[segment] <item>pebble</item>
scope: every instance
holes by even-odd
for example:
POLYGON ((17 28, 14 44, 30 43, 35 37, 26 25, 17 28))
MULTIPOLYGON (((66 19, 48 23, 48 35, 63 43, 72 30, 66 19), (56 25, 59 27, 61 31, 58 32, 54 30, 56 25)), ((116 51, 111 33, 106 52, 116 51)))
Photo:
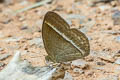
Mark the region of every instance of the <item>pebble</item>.
POLYGON ((108 3, 112 1, 113 0, 89 0, 89 2, 88 6, 93 7, 97 5, 99 3, 108 3))
POLYGON ((94 72, 93 71, 89 71, 84 74, 90 77, 94 75, 94 72))
POLYGON ((4 40, 6 42, 15 42, 20 40, 24 37, 11 37, 4 40))
POLYGON ((73 71, 75 73, 81 74, 85 72, 81 69, 79 68, 74 68, 73 71))
POLYGON ((18 16, 19 21, 21 21, 21 22, 25 20, 25 16, 21 15, 22 16, 18 16))
POLYGON ((12 0, 4 0, 5 4, 8 5, 13 4, 14 1, 12 0))
POLYGON ((84 26, 86 27, 81 28, 80 31, 84 32, 82 33, 86 33, 93 27, 95 27, 93 26, 97 23, 95 22, 97 21, 94 20, 86 22, 84 26))
POLYGON ((106 64, 102 62, 97 62, 97 65, 104 66, 106 64))
POLYGON ((92 0, 97 3, 98 2, 99 3, 100 2, 107 3, 113 1, 111 0, 92 0))
POLYGON ((1 31, 0 33, 0 38, 6 37, 5 36, 1 31))
POLYGON ((101 70, 105 70, 105 68, 103 67, 95 67, 92 69, 101 70))
POLYGON ((116 60, 115 63, 120 65, 120 58, 116 60))
POLYGON ((20 45, 18 44, 14 45, 7 45, 6 48, 12 51, 15 50, 19 49, 20 47, 20 45))
POLYGON ((120 11, 116 10, 113 14, 112 17, 114 25, 120 25, 120 11))
POLYGON ((62 5, 58 5, 54 10, 55 11, 59 11, 63 10, 63 6, 62 5))
POLYGON ((120 36, 118 36, 115 38, 117 42, 120 42, 120 36))
POLYGON ((9 8, 7 8, 3 10, 2 14, 3 14, 9 17, 8 21, 12 16, 15 16, 15 12, 11 9, 9 8))
POLYGON ((4 19, 6 20, 2 21, 3 24, 7 24, 11 22, 13 20, 11 19, 4 19))
POLYGON ((96 55, 94 54, 91 55, 94 56, 99 56, 99 58, 105 61, 110 62, 111 62, 111 63, 115 61, 116 60, 112 57, 115 55, 110 55, 108 52, 104 51, 100 51, 99 53, 98 51, 96 55))
POLYGON ((19 3, 22 7, 23 6, 28 4, 28 2, 29 1, 25 0, 19 3))
POLYGON ((110 75, 101 79, 98 80, 119 80, 119 77, 116 75, 110 75))
POLYGON ((66 19, 68 24, 71 25, 72 25, 72 19, 76 19, 81 22, 78 23, 82 24, 85 23, 86 16, 85 16, 78 14, 70 14, 68 15, 64 15, 68 17, 66 19))
POLYGON ((103 6, 99 6, 99 8, 101 11, 105 11, 106 10, 111 9, 111 7, 107 5, 101 5, 103 6))
POLYGON ((0 51, 3 51, 5 49, 1 48, 0 47, 0 51))
POLYGON ((28 29, 28 26, 23 26, 19 29, 23 30, 28 29))
POLYGON ((10 56, 10 54, 6 54, 8 53, 1 55, 0 57, 0 61, 4 60, 10 56))
POLYGON ((86 19, 86 16, 85 16, 78 14, 69 14, 67 17, 67 19, 78 19, 82 20, 86 19))
POLYGON ((120 50, 118 50, 118 53, 120 53, 120 50))
POLYGON ((72 60, 71 66, 76 67, 84 68, 89 66, 88 65, 87 62, 81 59, 73 61, 72 60))
POLYGON ((31 40, 28 42, 30 45, 36 45, 40 47, 44 47, 42 38, 35 38, 31 40))
POLYGON ((5 65, 5 63, 0 62, 0 67, 6 66, 5 65))
POLYGON ((65 75, 64 80, 74 80, 70 73, 69 72, 65 72, 65 75))
POLYGON ((38 27, 34 26, 30 27, 31 26, 27 26, 26 25, 27 29, 24 29, 26 33, 33 34, 35 32, 40 32, 40 29, 38 27))
POLYGON ((120 66, 119 66, 115 69, 117 73, 118 72, 120 71, 120 66))

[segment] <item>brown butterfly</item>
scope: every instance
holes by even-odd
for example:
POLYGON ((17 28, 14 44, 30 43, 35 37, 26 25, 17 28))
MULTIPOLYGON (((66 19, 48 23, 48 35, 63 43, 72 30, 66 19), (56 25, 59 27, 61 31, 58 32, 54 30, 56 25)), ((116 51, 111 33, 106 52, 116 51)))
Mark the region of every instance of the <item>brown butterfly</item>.
POLYGON ((42 33, 43 41, 47 54, 48 52, 47 60, 51 60, 53 62, 65 62, 74 60, 82 58, 86 56, 90 53, 90 47, 88 39, 85 35, 86 34, 84 34, 78 30, 73 28, 71 30, 70 27, 65 20, 56 13, 51 11, 50 11, 48 12, 47 12, 44 18, 43 24, 42 27, 42 33))

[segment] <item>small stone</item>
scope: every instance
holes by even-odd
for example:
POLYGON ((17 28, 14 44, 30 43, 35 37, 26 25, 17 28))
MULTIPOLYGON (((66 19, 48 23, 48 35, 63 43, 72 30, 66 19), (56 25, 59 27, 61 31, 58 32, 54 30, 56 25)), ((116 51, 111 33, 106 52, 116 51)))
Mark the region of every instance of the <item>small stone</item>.
POLYGON ((90 21, 88 21, 83 25, 86 27, 81 28, 80 31, 84 32, 82 33, 87 33, 96 23, 96 21, 94 20, 90 21))
POLYGON ((110 75, 106 77, 101 77, 103 78, 98 80, 119 80, 119 77, 116 75, 110 75))
POLYGON ((120 11, 116 10, 113 14, 112 17, 114 25, 120 25, 120 11))
POLYGON ((34 32, 33 35, 33 37, 38 38, 40 38, 41 37, 40 32, 34 32))
POLYGON ((103 70, 106 68, 102 67, 95 67, 92 69, 103 70))
POLYGON ((119 66, 115 69, 117 73, 118 72, 120 71, 120 66, 119 66))
POLYGON ((17 44, 15 45, 7 45, 6 47, 7 49, 12 51, 15 50, 19 49, 20 47, 21 46, 17 44))
POLYGON ((5 4, 8 5, 13 4, 14 0, 4 0, 5 4))
POLYGON ((120 53, 120 50, 118 50, 118 53, 120 53))
POLYGON ((116 7, 118 2, 116 1, 112 1, 111 4, 113 7, 116 7))
POLYGON ((4 60, 10 56, 10 54, 6 54, 8 53, 1 55, 0 57, 0 61, 4 60))
POLYGON ((27 26, 23 26, 19 29, 24 30, 29 28, 27 26))
POLYGON ((120 36, 118 36, 115 38, 117 42, 120 42, 120 36))
POLYGON ((25 17, 23 16, 18 16, 19 20, 20 21, 24 21, 25 19, 25 17))
POLYGON ((106 64, 102 62, 97 62, 97 65, 104 66, 106 64))
POLYGON ((104 11, 111 8, 110 6, 106 5, 101 5, 103 6, 99 6, 99 9, 102 11, 104 11))
POLYGON ((65 75, 64 80, 74 80, 70 73, 69 72, 65 72, 65 75))
POLYGON ((22 55, 27 54, 28 50, 25 50, 21 51, 21 53, 22 55))
POLYGON ((90 77, 95 74, 94 73, 93 71, 89 71, 85 73, 85 74, 90 77))
POLYGON ((41 47, 45 46, 43 45, 43 41, 42 38, 35 38, 29 41, 30 46, 31 45, 36 45, 40 47, 41 47))
POLYGON ((58 5, 54 10, 55 11, 59 11, 63 10, 63 6, 62 5, 58 5))
POLYGON ((99 56, 100 59, 107 62, 113 63, 115 60, 113 57, 113 55, 111 55, 105 51, 101 51, 103 52, 99 52, 98 51, 97 56, 99 56), (98 55, 98 53, 99 53, 99 54, 98 55))
POLYGON ((91 0, 95 3, 108 3, 114 0, 91 0))
POLYGON ((0 33, 0 38, 6 37, 5 36, 1 31, 0 33))
POLYGON ((20 40, 24 37, 11 37, 4 40, 6 42, 15 42, 20 40))
POLYGON ((87 62, 81 59, 73 61, 72 60, 71 66, 73 66, 73 68, 76 67, 83 68, 81 69, 86 68, 88 67, 88 66, 87 62))
POLYGON ((7 24, 13 20, 11 19, 4 19, 6 20, 2 21, 3 24, 7 24))
POLYGON ((29 1, 25 0, 19 3, 21 4, 19 5, 23 6, 28 4, 28 2, 29 1))
POLYGON ((85 20, 86 18, 87 17, 79 14, 69 14, 67 17, 67 19, 76 19, 85 20))
POLYGON ((4 67, 5 65, 5 63, 0 62, 0 67, 4 67))
POLYGON ((4 20, 4 21, 8 20, 7 21, 11 20, 9 19, 13 20, 11 19, 13 15, 14 17, 15 15, 15 14, 13 10, 9 8, 7 8, 3 10, 2 14, 3 14, 7 16, 8 16, 6 20, 4 20))
POLYGON ((78 68, 74 68, 73 71, 74 73, 78 73, 81 74, 85 72, 81 69, 79 68, 78 68))
POLYGON ((120 58, 116 60, 115 63, 120 65, 120 58))
POLYGON ((1 48, 0 47, 0 51, 3 51, 5 49, 1 48))
POLYGON ((0 62, 0 71, 4 68, 5 64, 5 63, 0 62))
POLYGON ((53 73, 52 75, 52 79, 50 80, 63 80, 63 79, 65 75, 65 69, 61 66, 60 66, 56 68, 56 73, 53 73))
POLYGON ((93 62, 94 61, 94 57, 87 57, 86 60, 88 62, 93 62))

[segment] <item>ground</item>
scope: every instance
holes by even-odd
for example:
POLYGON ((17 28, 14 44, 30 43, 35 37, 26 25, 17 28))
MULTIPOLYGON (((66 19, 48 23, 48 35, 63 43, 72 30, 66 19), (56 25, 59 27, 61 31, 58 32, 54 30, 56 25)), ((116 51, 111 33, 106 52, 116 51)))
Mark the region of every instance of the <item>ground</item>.
POLYGON ((45 50, 43 45, 41 31, 43 18, 47 11, 54 11, 64 18, 69 24, 72 28, 76 28, 83 31, 88 38, 90 43, 90 55, 86 57, 83 59, 86 63, 88 65, 87 68, 78 68, 83 71, 82 73, 73 71, 75 70, 72 69, 77 67, 74 67, 71 69, 69 71, 75 80, 120 80, 120 28, 119 17, 116 22, 113 18, 115 13, 116 12, 120 10, 120 7, 119 2, 115 1, 109 2, 108 3, 100 2, 95 4, 94 1, 86 0, 52 0, 52 1, 48 3, 32 9, 21 12, 16 13, 16 11, 22 9, 31 5, 35 4, 35 1, 29 0, 31 1, 24 1, 24 0, 20 2, 13 2, 13 4, 7 5, 5 3, 1 3, 0 6, 0 56, 5 58, 0 59, 0 64, 4 65, 0 66, 0 70, 2 70, 9 62, 16 51, 19 50, 22 54, 22 59, 26 59, 31 62, 33 66, 42 66, 46 65, 45 61, 45 57, 47 54, 45 50), (115 23, 118 21, 118 22, 117 26, 115 23))

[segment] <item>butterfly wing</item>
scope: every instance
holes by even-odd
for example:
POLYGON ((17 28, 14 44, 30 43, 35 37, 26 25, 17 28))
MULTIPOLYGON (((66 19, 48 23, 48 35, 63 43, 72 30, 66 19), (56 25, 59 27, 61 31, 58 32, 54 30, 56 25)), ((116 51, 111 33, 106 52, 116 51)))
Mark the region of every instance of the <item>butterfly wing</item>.
POLYGON ((89 43, 87 38, 82 32, 78 32, 78 31, 74 29, 72 31, 69 26, 60 16, 53 12, 48 12, 45 16, 42 27, 42 35, 45 48, 48 54, 49 59, 53 61, 54 62, 63 62, 70 61, 81 58, 89 54, 89 43), (82 37, 80 36, 84 37, 80 39, 76 38, 78 36, 78 37, 82 37), (83 40, 85 40, 85 43, 83 43, 83 40), (84 50, 84 47, 88 47, 86 48, 84 50), (76 34, 76 37, 75 36, 74 34, 76 34), (86 46, 84 45, 87 44, 86 46), (80 51, 81 50, 83 51, 80 51))

